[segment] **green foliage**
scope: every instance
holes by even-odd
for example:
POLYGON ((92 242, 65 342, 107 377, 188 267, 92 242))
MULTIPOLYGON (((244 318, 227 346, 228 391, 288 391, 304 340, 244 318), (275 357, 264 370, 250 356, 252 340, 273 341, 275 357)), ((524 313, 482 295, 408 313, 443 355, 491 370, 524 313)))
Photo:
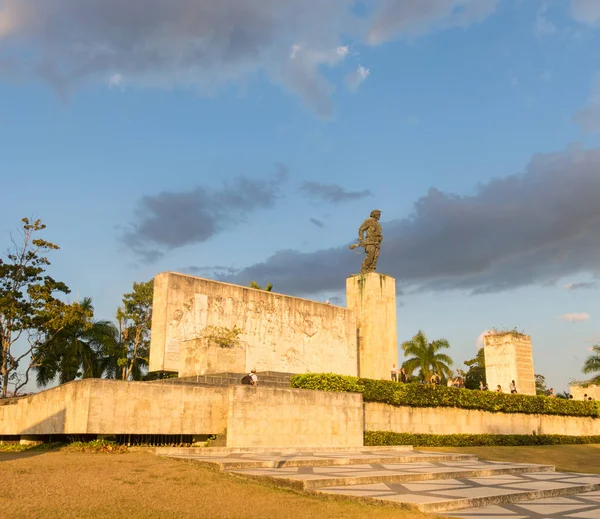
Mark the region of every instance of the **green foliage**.
POLYGON ((594 377, 590 382, 593 384, 600 384, 600 346, 595 344, 592 348, 592 353, 586 360, 582 369, 583 373, 587 374, 594 373, 598 373, 594 377))
MULTIPOLYGON (((99 321, 77 320, 66 327, 50 340, 38 358, 38 362, 35 368, 37 385, 43 388, 58 376, 60 384, 81 378, 100 378, 104 370, 104 351, 106 344, 110 342, 115 334, 115 328, 113 324, 107 321, 99 321)), ((85 298, 80 305, 89 314, 93 314, 93 306, 90 298, 85 298)))
POLYGON ((544 445, 591 444, 600 444, 600 436, 577 436, 555 435, 520 435, 460 434, 444 435, 397 433, 386 431, 365 431, 365 446, 412 445, 418 447, 463 447, 486 446, 521 446, 544 445))
POLYGON ((291 376, 290 387, 295 388, 336 392, 351 392, 364 393, 365 387, 359 383, 358 377, 347 376, 330 373, 316 374, 308 373, 310 374, 302 374, 291 376))
POLYGON ((202 338, 222 348, 230 348, 239 342, 239 337, 243 331, 242 329, 236 326, 232 328, 217 326, 207 326, 202 332, 202 338))
POLYGON ((272 291, 273 287, 272 283, 268 282, 265 288, 264 289, 255 281, 251 281, 249 284, 249 288, 251 288, 259 290, 264 290, 270 292, 272 291))
POLYGON ((424 407, 449 407, 506 413, 540 414, 572 416, 600 417, 600 403, 595 401, 577 401, 518 394, 508 394, 485 391, 478 391, 426 384, 405 384, 384 380, 374 380, 326 373, 328 374, 313 374, 297 375, 291 378, 291 387, 326 391, 361 392, 365 402, 379 402, 399 406, 424 407))
POLYGON ((535 374, 535 379, 536 395, 545 395, 549 392, 546 386, 546 380, 544 376, 539 374, 535 374))
POLYGON ((87 442, 76 441, 69 444, 63 450, 78 452, 91 453, 125 453, 128 449, 126 445, 116 443, 112 441, 102 439, 98 439, 87 442))
POLYGON ((60 249, 56 244, 34 237, 46 227, 40 220, 32 221, 22 218, 21 240, 18 242, 11 238, 12 246, 5 259, 0 258, 0 328, 1 352, 0 356, 1 396, 7 397, 9 379, 15 381, 14 395, 28 382, 30 370, 38 366, 52 340, 66 328, 75 324, 83 328, 88 327, 92 312, 77 303, 68 304, 58 299, 57 295, 70 293, 67 286, 46 274, 46 268, 51 264, 45 254, 60 249), (20 355, 14 354, 13 345, 20 339, 27 346, 20 355), (19 372, 21 362, 25 364, 23 373, 19 372))
POLYGON ((485 357, 484 348, 480 348, 475 358, 465 361, 464 364, 469 367, 465 377, 465 387, 472 390, 479 389, 481 383, 486 383, 485 370, 485 357))
POLYGON ((122 301, 122 306, 118 308, 116 314, 117 322, 116 335, 113 340, 107 344, 107 361, 106 372, 109 377, 120 378, 124 380, 140 380, 143 376, 143 369, 148 365, 152 314, 153 291, 154 285, 153 280, 133 284, 133 291, 124 295, 122 301))
POLYGON ((452 372, 450 367, 453 363, 452 359, 447 355, 439 351, 451 347, 446 339, 441 339, 428 343, 426 335, 420 330, 411 340, 403 342, 402 346, 405 356, 412 356, 401 365, 403 366, 410 377, 415 370, 419 370, 419 377, 424 381, 429 381, 434 371, 436 371, 444 378, 448 378, 452 372))

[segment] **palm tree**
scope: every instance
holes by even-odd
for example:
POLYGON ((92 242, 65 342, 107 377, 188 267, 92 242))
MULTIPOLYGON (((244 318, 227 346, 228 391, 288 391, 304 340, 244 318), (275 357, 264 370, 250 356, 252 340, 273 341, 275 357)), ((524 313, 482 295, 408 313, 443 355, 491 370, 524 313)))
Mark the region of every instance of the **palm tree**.
MULTIPOLYGON (((100 378, 104 370, 103 365, 103 352, 112 335, 112 323, 102 320, 90 322, 80 321, 69 326, 62 330, 47 343, 39 355, 35 367, 37 385, 44 388, 57 377, 61 384, 80 378, 100 378)), ((80 305, 83 310, 93 311, 92 298, 84 298, 80 305)))
MULTIPOLYGON (((600 347, 599 345, 594 345, 592 348, 592 354, 586 360, 582 369, 583 373, 588 374, 593 373, 600 372, 600 347)), ((599 373, 590 381, 595 384, 600 384, 600 373, 599 373)))
POLYGON ((254 289, 263 290, 270 292, 272 291, 273 287, 272 283, 268 282, 264 289, 255 281, 251 281, 249 285, 249 287, 254 289))
POLYGON ((429 380, 434 371, 447 378, 452 372, 450 367, 453 363, 452 359, 447 355, 443 353, 439 353, 439 350, 445 349, 451 347, 446 339, 440 339, 429 343, 424 332, 420 330, 411 340, 402 343, 402 348, 406 356, 412 356, 403 363, 403 366, 409 375, 414 371, 418 369, 420 378, 425 381, 429 380))

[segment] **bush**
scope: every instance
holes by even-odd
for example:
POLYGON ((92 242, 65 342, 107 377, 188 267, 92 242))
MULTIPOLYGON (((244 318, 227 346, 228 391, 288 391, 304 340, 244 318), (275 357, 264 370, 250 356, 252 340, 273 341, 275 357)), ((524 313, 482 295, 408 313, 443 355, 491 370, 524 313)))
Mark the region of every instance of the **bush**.
POLYGON ((577 436, 555 435, 501 435, 479 434, 474 435, 464 434, 440 435, 399 433, 384 431, 366 431, 364 437, 364 446, 412 445, 416 447, 463 447, 486 446, 521 446, 544 445, 591 444, 600 444, 600 436, 577 436))
POLYGON ((424 384, 405 384, 392 381, 367 379, 326 373, 328 374, 307 374, 293 376, 290 382, 291 387, 295 388, 327 391, 354 392, 362 393, 365 402, 378 402, 398 406, 425 407, 448 407, 506 413, 541 414, 568 416, 591 417, 596 418, 600 417, 600 404, 595 401, 577 401, 517 394, 507 394, 485 391, 479 391, 424 384))
POLYGON ((127 452, 128 449, 126 445, 119 444, 112 441, 101 439, 86 442, 76 441, 69 444, 65 447, 65 450, 70 451, 89 453, 122 453, 127 452))

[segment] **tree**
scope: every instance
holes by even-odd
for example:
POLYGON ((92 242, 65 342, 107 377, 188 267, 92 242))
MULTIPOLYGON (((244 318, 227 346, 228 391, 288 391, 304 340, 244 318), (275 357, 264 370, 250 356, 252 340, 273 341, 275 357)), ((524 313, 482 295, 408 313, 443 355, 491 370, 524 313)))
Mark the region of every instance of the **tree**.
POLYGON ((592 348, 592 354, 586 360, 582 369, 583 373, 587 374, 599 372, 592 379, 590 382, 594 384, 600 384, 600 346, 595 344, 592 348))
MULTIPOLYGON (((114 339, 114 324, 108 321, 98 320, 90 323, 78 321, 70 324, 48 342, 47 346, 39 358, 36 368, 36 379, 38 386, 44 387, 58 376, 60 384, 81 378, 101 378, 106 366, 103 353, 114 339)), ((80 306, 93 314, 92 300, 85 297, 80 306)))
POLYGON ((441 339, 428 343, 426 335, 420 330, 411 340, 402 343, 402 348, 406 356, 412 355, 412 357, 406 360, 403 365, 409 376, 418 368, 420 378, 425 381, 429 380, 435 370, 442 376, 446 378, 451 375, 452 371, 450 367, 453 363, 452 359, 447 355, 443 353, 439 353, 439 350, 445 349, 451 347, 446 339, 441 339))
POLYGON ((270 292, 272 291, 273 287, 273 286, 269 281, 267 284, 265 288, 264 289, 255 281, 251 281, 248 287, 259 290, 264 290, 270 292))
POLYGON ((546 395, 548 391, 546 385, 546 381, 545 377, 539 374, 535 374, 535 379, 536 395, 546 395))
POLYGON ((464 364, 469 367, 465 377, 465 387, 468 389, 479 389, 481 382, 485 384, 486 383, 485 364, 485 359, 484 348, 480 348, 475 358, 465 361, 464 364))
POLYGON ((139 380, 143 377, 143 370, 148 364, 151 324, 152 316, 153 280, 140 283, 133 283, 133 291, 124 295, 122 301, 122 306, 117 309, 117 323, 112 340, 107 342, 106 358, 107 356, 106 373, 109 377, 139 380))
POLYGON ((30 370, 35 367, 50 341, 66 327, 77 321, 84 323, 91 318, 90 312, 77 303, 67 304, 58 299, 54 294, 68 294, 71 290, 63 283, 55 280, 44 272, 51 262, 43 254, 60 249, 57 245, 35 236, 46 227, 39 219, 31 222, 25 217, 22 221, 22 237, 18 243, 11 237, 12 247, 8 252, 5 259, 0 259, 0 335, 2 350, 0 372, 2 383, 1 396, 6 398, 10 379, 15 382, 14 395, 28 383, 30 370), (15 353, 15 347, 17 343, 25 345, 20 355, 15 353), (26 363, 24 373, 19 373, 19 368, 22 362, 26 363))

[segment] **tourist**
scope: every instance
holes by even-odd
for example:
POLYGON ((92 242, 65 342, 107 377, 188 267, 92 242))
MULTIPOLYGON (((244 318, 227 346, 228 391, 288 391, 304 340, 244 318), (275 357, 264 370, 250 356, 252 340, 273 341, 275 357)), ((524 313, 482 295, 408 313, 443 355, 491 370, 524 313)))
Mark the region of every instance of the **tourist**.
POLYGON ((258 379, 256 369, 252 369, 250 375, 251 385, 255 386, 256 388, 258 379))
POLYGON ((409 382, 408 381, 407 373, 406 372, 404 368, 401 368, 400 373, 400 382, 405 383, 409 382))
POLYGON ((484 388, 484 384, 483 380, 480 380, 479 385, 479 390, 482 391, 486 388, 484 388))
POLYGON ((583 399, 585 401, 589 400, 588 399, 588 398, 587 394, 584 394, 583 399))
POLYGON ((510 392, 511 394, 515 394, 517 393, 516 384, 514 380, 513 379, 510 385, 510 392))
POLYGON ((430 383, 434 384, 435 385, 439 385, 441 381, 441 380, 436 370, 434 372, 430 379, 430 383))
POLYGON ((391 373, 391 380, 397 382, 397 370, 396 365, 394 362, 390 371, 391 373))
POLYGON ((570 395, 568 396, 569 400, 573 400, 574 398, 572 394, 568 394, 570 395))
POLYGON ((485 391, 489 391, 489 387, 487 383, 485 383, 483 387, 484 392, 485 391))
POLYGON ((556 398, 556 395, 554 393, 553 388, 550 388, 548 393, 548 397, 552 398, 556 398))
POLYGON ((502 385, 497 385, 497 387, 496 392, 501 393, 503 392, 501 386, 502 385))

